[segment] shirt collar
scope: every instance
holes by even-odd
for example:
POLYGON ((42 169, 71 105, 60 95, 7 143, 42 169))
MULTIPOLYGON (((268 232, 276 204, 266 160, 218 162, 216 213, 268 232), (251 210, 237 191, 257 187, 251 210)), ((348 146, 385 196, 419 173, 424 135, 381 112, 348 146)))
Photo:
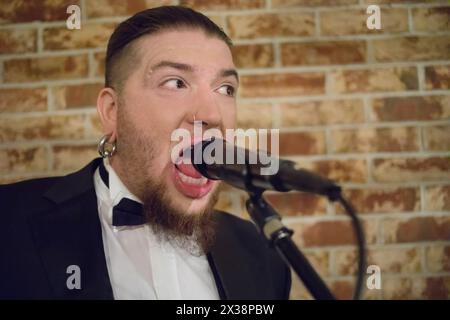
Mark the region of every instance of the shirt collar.
MULTIPOLYGON (((122 198, 128 198, 132 200, 136 201, 142 204, 143 203, 138 197, 131 193, 121 180, 113 168, 110 164, 108 158, 102 159, 109 176, 109 196, 112 206, 114 206, 119 203, 122 198)), ((107 186, 102 182, 103 186, 107 188, 107 186)))

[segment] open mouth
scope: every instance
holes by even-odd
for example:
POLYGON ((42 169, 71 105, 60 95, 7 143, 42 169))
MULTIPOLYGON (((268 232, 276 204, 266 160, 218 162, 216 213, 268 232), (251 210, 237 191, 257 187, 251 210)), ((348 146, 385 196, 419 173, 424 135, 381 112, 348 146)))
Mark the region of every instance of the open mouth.
POLYGON ((195 168, 187 157, 183 157, 183 151, 180 151, 179 157, 176 162, 173 166, 173 172, 172 176, 174 184, 178 191, 184 195, 190 198, 200 198, 204 196, 209 193, 213 186, 213 181, 201 175, 195 168))

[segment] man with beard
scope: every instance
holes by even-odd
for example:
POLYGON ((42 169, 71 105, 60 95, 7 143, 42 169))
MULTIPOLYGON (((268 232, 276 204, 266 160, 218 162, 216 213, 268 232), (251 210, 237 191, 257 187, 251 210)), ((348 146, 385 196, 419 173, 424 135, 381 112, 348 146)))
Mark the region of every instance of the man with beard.
MULTIPOLYGON (((188 8, 167 6, 143 11, 121 23, 112 34, 107 47, 105 75, 105 86, 98 95, 97 108, 105 135, 99 143, 99 151, 103 158, 96 159, 80 171, 61 177, 30 180, 0 187, 2 230, 0 234, 0 298, 94 299, 288 299, 290 287, 290 270, 258 232, 253 224, 226 213, 212 211, 217 198, 218 182, 205 179, 186 161, 171 162, 171 151, 177 142, 171 141, 171 133, 178 128, 193 132, 194 125, 200 125, 203 130, 234 128, 236 115, 236 92, 239 82, 230 51, 231 42, 224 32, 205 16, 188 8)), ((193 138, 186 147, 196 142, 193 138)))

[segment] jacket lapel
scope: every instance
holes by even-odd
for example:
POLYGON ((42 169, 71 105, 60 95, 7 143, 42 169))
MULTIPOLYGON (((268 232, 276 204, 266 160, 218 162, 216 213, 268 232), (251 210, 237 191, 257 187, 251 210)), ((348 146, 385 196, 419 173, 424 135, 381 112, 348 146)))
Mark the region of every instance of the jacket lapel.
POLYGON ((260 281, 270 276, 270 274, 264 262, 257 258, 257 255, 244 249, 245 245, 245 240, 238 235, 231 232, 232 228, 221 217, 222 213, 216 213, 218 223, 217 228, 216 240, 208 255, 208 260, 215 279, 219 294, 221 299, 232 300, 271 299, 269 295, 265 296, 270 290, 271 283, 260 281))
MULTIPOLYGON (((93 175, 101 160, 99 157, 79 171, 61 178, 52 188, 45 192, 44 197, 52 202, 50 209, 33 216, 30 222, 37 247, 56 299, 113 299, 113 294, 107 268, 104 251, 101 226, 98 215, 97 200, 93 180, 93 175), (75 283, 75 274, 79 271, 80 289, 72 288, 71 284, 75 283)), ((232 230, 220 212, 215 214, 218 224, 216 240, 207 257, 215 279, 220 298, 230 300, 263 298, 270 284, 260 281, 269 275, 266 264, 259 260, 249 250, 244 250, 245 240, 230 231, 232 230)))
POLYGON ((62 178, 50 189, 43 195, 52 202, 51 209, 33 216, 31 220, 31 224, 38 250, 41 256, 43 265, 47 272, 47 276, 56 298, 61 299, 112 299, 113 295, 105 259, 102 236, 101 225, 99 220, 97 202, 93 180, 93 174, 101 159, 96 159, 87 166, 79 171, 62 178), (79 279, 80 288, 74 287, 79 279))

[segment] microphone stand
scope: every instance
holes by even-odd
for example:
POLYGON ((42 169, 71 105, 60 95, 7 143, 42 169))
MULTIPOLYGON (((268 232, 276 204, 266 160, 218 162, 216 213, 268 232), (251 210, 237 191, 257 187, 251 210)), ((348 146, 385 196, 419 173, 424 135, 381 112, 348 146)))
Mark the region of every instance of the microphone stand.
POLYGON ((249 198, 246 203, 247 209, 252 219, 270 243, 293 269, 315 299, 326 300, 336 300, 333 295, 306 258, 291 239, 293 232, 282 224, 280 215, 266 202, 262 195, 268 185, 282 192, 294 189, 319 194, 327 197, 332 202, 338 201, 350 216, 358 246, 358 271, 353 299, 357 300, 361 296, 365 274, 366 259, 365 238, 361 224, 352 205, 341 195, 341 188, 330 181, 325 180, 302 170, 296 170, 293 162, 285 162, 285 173, 283 177, 270 177, 263 181, 257 179, 253 182, 252 168, 247 161, 245 166, 239 165, 221 173, 221 167, 215 168, 211 174, 205 166, 196 166, 196 155, 200 151, 200 159, 202 159, 204 148, 215 140, 211 140, 202 142, 200 150, 196 151, 195 147, 190 151, 192 162, 197 170, 204 176, 214 180, 224 179, 226 172, 228 176, 227 182, 238 188, 246 190, 249 194, 249 198), (283 180, 287 181, 286 186, 283 180))
POLYGON ((249 198, 246 203, 247 209, 251 217, 259 227, 269 241, 277 250, 281 255, 292 267, 314 298, 318 300, 336 300, 331 292, 303 254, 297 247, 291 238, 293 231, 284 226, 279 215, 274 208, 269 205, 262 196, 262 191, 249 191, 249 198))

